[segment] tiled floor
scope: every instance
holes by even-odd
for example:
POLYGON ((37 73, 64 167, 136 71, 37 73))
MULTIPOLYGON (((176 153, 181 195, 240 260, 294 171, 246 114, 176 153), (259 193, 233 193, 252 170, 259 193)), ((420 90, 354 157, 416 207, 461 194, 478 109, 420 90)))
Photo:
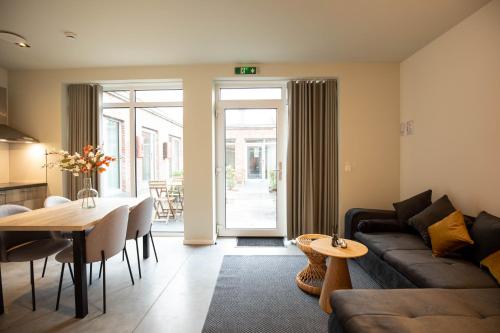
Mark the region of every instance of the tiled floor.
POLYGON ((166 332, 201 332, 210 303, 223 256, 227 254, 254 255, 264 254, 291 255, 302 253, 295 246, 268 248, 236 247, 236 240, 232 238, 218 239, 217 245, 198 247, 183 246, 181 237, 156 237, 156 242, 160 263, 155 262, 153 252, 149 260, 142 260, 143 278, 138 280, 137 266, 134 242, 129 242, 128 251, 136 280, 135 287, 131 283, 126 264, 119 255, 107 262, 107 313, 102 315, 102 282, 96 279, 98 269, 94 268, 94 283, 89 289, 89 315, 83 320, 74 319, 74 308, 73 287, 66 271, 61 300, 61 306, 58 312, 54 312, 60 271, 60 264, 50 259, 45 278, 40 278, 42 269, 43 261, 37 262, 35 267, 37 299, 37 312, 31 312, 31 299, 29 279, 29 264, 2 264, 3 289, 6 306, 6 313, 0 317, 0 331, 20 333, 29 332, 166 332))

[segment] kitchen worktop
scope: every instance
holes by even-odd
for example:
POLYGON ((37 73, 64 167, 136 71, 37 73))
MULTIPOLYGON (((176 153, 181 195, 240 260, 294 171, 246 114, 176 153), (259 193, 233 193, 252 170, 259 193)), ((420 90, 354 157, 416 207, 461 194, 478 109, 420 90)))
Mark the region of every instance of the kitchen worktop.
POLYGON ((5 190, 19 189, 26 188, 34 187, 45 186, 48 184, 44 182, 9 182, 7 183, 0 183, 0 191, 5 190))

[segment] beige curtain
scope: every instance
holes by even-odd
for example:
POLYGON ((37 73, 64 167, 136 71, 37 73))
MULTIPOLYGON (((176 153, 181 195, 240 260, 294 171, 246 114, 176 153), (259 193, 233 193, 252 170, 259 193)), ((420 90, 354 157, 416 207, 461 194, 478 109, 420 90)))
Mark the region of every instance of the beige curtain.
MULTIPOLYGON (((69 137, 68 150, 72 155, 75 151, 81 153, 84 146, 88 144, 98 146, 98 135, 99 129, 98 125, 102 96, 102 88, 100 85, 88 84, 75 84, 68 86, 68 133, 69 137)), ((76 199, 77 192, 82 188, 83 181, 83 177, 74 177, 68 173, 67 178, 67 185, 66 192, 68 197, 73 200, 76 199)), ((93 174, 92 178, 94 188, 98 189, 98 176, 93 174)))
POLYGON ((337 121, 337 80, 295 80, 288 83, 289 105, 289 133, 287 163, 287 233, 288 239, 293 239, 302 234, 310 233, 331 234, 337 231, 338 202, 337 198, 338 188, 338 150, 337 121))

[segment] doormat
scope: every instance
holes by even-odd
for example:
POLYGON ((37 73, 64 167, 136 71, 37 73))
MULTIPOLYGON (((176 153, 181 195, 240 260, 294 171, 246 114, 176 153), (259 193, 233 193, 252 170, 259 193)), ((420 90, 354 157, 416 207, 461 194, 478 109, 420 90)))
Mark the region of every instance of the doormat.
POLYGON ((282 237, 237 237, 237 246, 240 247, 254 246, 261 247, 284 247, 284 238, 282 237))

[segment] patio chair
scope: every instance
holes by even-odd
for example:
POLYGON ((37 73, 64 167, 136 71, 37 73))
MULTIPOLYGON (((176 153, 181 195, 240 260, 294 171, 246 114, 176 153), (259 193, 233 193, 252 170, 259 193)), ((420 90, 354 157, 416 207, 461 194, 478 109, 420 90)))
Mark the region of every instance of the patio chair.
POLYGON ((153 206, 155 211, 155 216, 157 219, 164 218, 168 219, 171 214, 174 219, 176 215, 176 211, 174 203, 175 201, 175 197, 171 195, 171 193, 167 185, 167 181, 163 180, 154 180, 149 182, 150 195, 154 200, 153 206))

